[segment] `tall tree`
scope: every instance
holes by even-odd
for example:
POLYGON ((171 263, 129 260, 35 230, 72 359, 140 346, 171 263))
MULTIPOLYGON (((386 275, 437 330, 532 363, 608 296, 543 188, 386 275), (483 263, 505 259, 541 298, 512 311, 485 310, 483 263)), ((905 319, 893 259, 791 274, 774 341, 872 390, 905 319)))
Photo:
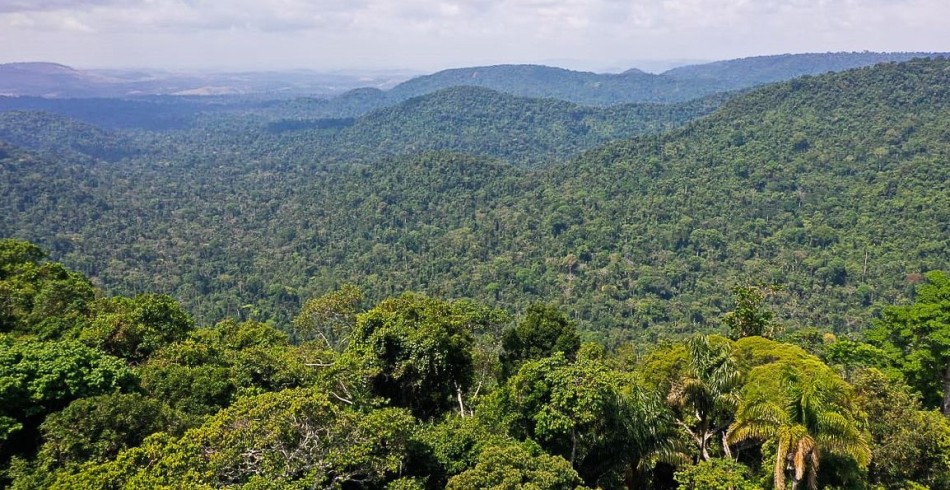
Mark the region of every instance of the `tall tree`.
POLYGON ((319 297, 308 300, 293 321, 294 331, 297 340, 318 340, 335 350, 344 350, 346 342, 356 322, 356 318, 363 295, 362 291, 357 287, 351 284, 344 284, 339 289, 330 292, 319 297))
POLYGON ((527 362, 489 402, 515 438, 534 440, 550 453, 561 456, 569 461, 588 485, 604 484, 603 479, 618 478, 628 467, 657 450, 671 424, 668 413, 658 398, 635 385, 629 375, 610 369, 600 361, 583 358, 571 363, 560 352, 551 357, 527 362))
POLYGON ((804 481, 812 489, 817 488, 818 471, 824 454, 831 454, 854 460, 859 466, 866 467, 870 460, 871 452, 867 436, 862 432, 850 406, 850 397, 847 384, 817 360, 796 365, 783 362, 758 367, 750 373, 750 382, 746 385, 735 421, 729 429, 728 439, 732 444, 754 439, 775 444, 775 458, 773 476, 776 489, 784 489, 787 477, 791 477, 793 490, 799 488, 804 481))
POLYGON ((727 456, 732 456, 725 436, 739 403, 743 377, 736 360, 731 342, 725 338, 713 336, 694 336, 686 342, 688 356, 686 366, 672 382, 667 397, 667 402, 674 410, 678 423, 689 435, 698 448, 702 460, 707 461, 712 459, 709 449, 710 441, 715 437, 720 437, 723 453, 727 456))
POLYGON ((733 290, 735 307, 733 311, 726 313, 723 317, 723 322, 728 329, 733 339, 750 336, 769 336, 771 332, 773 314, 764 307, 764 301, 772 289, 752 286, 735 286, 733 290))

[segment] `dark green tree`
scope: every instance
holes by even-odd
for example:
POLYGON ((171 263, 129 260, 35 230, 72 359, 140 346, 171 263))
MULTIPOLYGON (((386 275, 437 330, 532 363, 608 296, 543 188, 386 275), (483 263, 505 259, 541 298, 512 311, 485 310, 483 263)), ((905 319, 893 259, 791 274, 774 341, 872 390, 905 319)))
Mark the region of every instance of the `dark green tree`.
POLYGON ((573 360, 581 344, 575 324, 562 312, 554 306, 536 303, 530 306, 517 326, 503 333, 501 361, 503 378, 507 378, 516 372, 524 362, 548 357, 558 352, 562 353, 567 359, 573 360))
POLYGON ((725 436, 740 402, 740 392, 744 379, 731 342, 727 339, 716 336, 694 336, 685 342, 688 355, 686 365, 675 375, 666 398, 676 416, 677 423, 685 430, 697 448, 701 459, 708 462, 712 459, 710 443, 720 444, 724 456, 731 457, 730 449, 725 436))
POLYGON ((39 455, 40 461, 53 468, 90 461, 104 462, 115 457, 120 451, 137 446, 150 434, 161 431, 175 433, 177 424, 177 417, 173 410, 161 402, 135 393, 113 393, 75 400, 62 411, 50 415, 40 427, 44 442, 39 455))
POLYGON ((470 386, 473 378, 473 334, 480 319, 471 315, 469 309, 461 305, 408 293, 396 298, 385 300, 372 309, 358 316, 357 324, 347 348, 350 357, 357 356, 369 370, 369 383, 373 394, 388 400, 394 406, 408 408, 418 417, 427 418, 440 414, 457 404, 464 411, 463 396, 470 386))
POLYGON ((950 488, 950 420, 934 410, 926 411, 922 409, 918 396, 908 386, 889 378, 883 373, 875 369, 867 369, 856 372, 852 381, 854 386, 857 404, 867 417, 867 427, 871 435, 872 460, 868 470, 869 483, 889 489, 911 488, 913 484, 922 485, 928 488, 950 488))

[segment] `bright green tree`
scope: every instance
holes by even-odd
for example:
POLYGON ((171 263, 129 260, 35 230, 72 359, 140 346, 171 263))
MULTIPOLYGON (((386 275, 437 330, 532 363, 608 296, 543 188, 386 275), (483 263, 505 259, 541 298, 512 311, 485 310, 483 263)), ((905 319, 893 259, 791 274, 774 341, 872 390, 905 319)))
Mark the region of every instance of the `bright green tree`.
POLYGON ((933 271, 925 274, 926 282, 918 288, 915 303, 907 306, 894 306, 885 309, 876 327, 866 335, 871 342, 885 349, 913 387, 920 391, 927 406, 940 407, 945 415, 950 416, 950 275, 941 271, 933 271))
POLYGON ((137 381, 133 373, 122 360, 72 341, 14 341, 6 336, 0 336, 0 454, 20 453, 31 450, 34 433, 48 414, 61 410, 75 399, 134 388, 137 381), (24 431, 17 444, 11 444, 11 437, 20 430, 24 431))
POLYGON ((772 332, 773 313, 765 308, 764 301, 773 290, 769 288, 738 286, 733 288, 734 302, 734 310, 725 314, 722 319, 730 334, 731 338, 736 339, 749 336, 769 336, 772 332))
POLYGON ((176 414, 162 402, 134 393, 112 393, 93 397, 78 399, 61 411, 50 415, 40 427, 44 442, 40 452, 40 460, 49 466, 58 467, 89 461, 105 461, 113 458, 121 451, 138 445, 150 434, 161 431, 174 432, 177 424, 176 414))
POLYGON ((134 298, 116 297, 101 300, 96 306, 95 316, 89 327, 83 330, 79 338, 85 343, 111 354, 125 359, 132 363, 141 363, 161 347, 183 339, 194 326, 193 321, 176 300, 167 295, 149 294, 141 294, 134 298))
POLYGON ((681 490, 761 490, 761 487, 752 481, 750 469, 743 464, 727 459, 715 458, 707 461, 701 461, 697 464, 688 466, 675 473, 675 479, 681 490))
POLYGON ((551 357, 525 363, 488 402, 493 416, 502 419, 512 437, 534 440, 548 452, 566 458, 589 485, 597 485, 599 480, 614 481, 639 460, 645 458, 658 449, 672 424, 668 413, 660 400, 636 386, 630 376, 610 369, 602 362, 583 358, 571 364, 563 354, 558 353, 551 357))
POLYGON ((90 282, 80 274, 68 270, 59 263, 43 261, 45 254, 39 247, 24 241, 5 239, 0 241, 0 332, 10 332, 35 336, 52 340, 75 335, 87 323, 91 305, 95 298, 95 291, 90 282))
POLYGON ((790 479, 794 490, 804 483, 813 489, 817 488, 818 472, 822 459, 830 454, 853 460, 859 467, 866 467, 872 457, 867 435, 863 432, 853 406, 850 388, 833 371, 816 359, 812 358, 799 363, 775 362, 757 367, 750 372, 749 381, 743 390, 741 403, 728 433, 728 441, 733 444, 751 440, 766 441, 775 446, 775 457, 773 473, 775 488, 784 490, 786 480, 790 479))

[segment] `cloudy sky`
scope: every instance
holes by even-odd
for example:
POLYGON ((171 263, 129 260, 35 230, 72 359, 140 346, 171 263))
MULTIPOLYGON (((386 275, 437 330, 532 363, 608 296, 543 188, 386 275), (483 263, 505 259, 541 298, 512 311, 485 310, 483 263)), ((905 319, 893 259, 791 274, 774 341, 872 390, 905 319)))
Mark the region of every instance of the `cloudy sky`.
POLYGON ((0 62, 43 60, 90 68, 137 67, 196 70, 405 68, 423 70, 482 64, 539 62, 586 69, 620 67, 634 61, 679 59, 714 60, 765 54, 836 51, 950 51, 950 0, 339 0, 0 0, 0 62))

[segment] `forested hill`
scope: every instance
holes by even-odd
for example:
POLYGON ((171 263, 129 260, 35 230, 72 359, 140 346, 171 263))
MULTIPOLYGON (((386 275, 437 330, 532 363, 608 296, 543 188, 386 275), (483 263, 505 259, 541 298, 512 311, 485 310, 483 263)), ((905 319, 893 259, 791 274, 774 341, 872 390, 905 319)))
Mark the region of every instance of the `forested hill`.
POLYGON ((803 324, 832 324, 841 329, 863 328, 875 302, 900 298, 921 272, 950 264, 950 190, 944 183, 950 181, 950 124, 950 60, 919 60, 797 80, 767 87, 732 100, 711 116, 664 135, 605 146, 550 174, 547 179, 560 190, 549 194, 547 210, 562 209, 564 243, 591 250, 613 249, 617 256, 576 262, 593 273, 573 283, 586 290, 615 285, 601 279, 604 270, 622 264, 613 276, 629 275, 613 295, 622 302, 649 306, 663 320, 689 312, 708 321, 716 309, 696 308, 695 292, 727 289, 732 282, 777 284, 782 289, 775 298, 783 312, 803 324))
POLYGON ((238 144, 232 152, 197 158, 205 142, 167 144, 160 159, 140 155, 115 164, 76 165, 17 152, 0 163, 1 234, 33 239, 113 292, 156 290, 173 293, 205 321, 228 315, 288 319, 304 300, 346 282, 360 284, 372 300, 413 288, 446 297, 470 297, 517 308, 535 300, 557 301, 587 330, 611 339, 651 338, 717 327, 735 284, 777 284, 771 301, 788 329, 812 324, 844 331, 865 328, 878 302, 900 302, 925 270, 947 268, 950 253, 948 167, 950 156, 950 60, 923 60, 790 81, 736 97, 715 113, 682 129, 597 148, 556 169, 528 171, 455 153, 430 153, 356 167, 293 164, 248 156, 238 144))
POLYGON ((378 110, 355 119, 285 119, 269 124, 267 129, 276 135, 276 145, 339 161, 373 162, 383 157, 437 150, 446 150, 499 159, 516 165, 531 166, 549 165, 608 142, 649 133, 658 133, 678 126, 712 111, 729 96, 713 96, 677 104, 625 104, 607 108, 592 108, 558 100, 518 97, 483 88, 462 86, 450 88, 410 99, 393 107, 378 110))

